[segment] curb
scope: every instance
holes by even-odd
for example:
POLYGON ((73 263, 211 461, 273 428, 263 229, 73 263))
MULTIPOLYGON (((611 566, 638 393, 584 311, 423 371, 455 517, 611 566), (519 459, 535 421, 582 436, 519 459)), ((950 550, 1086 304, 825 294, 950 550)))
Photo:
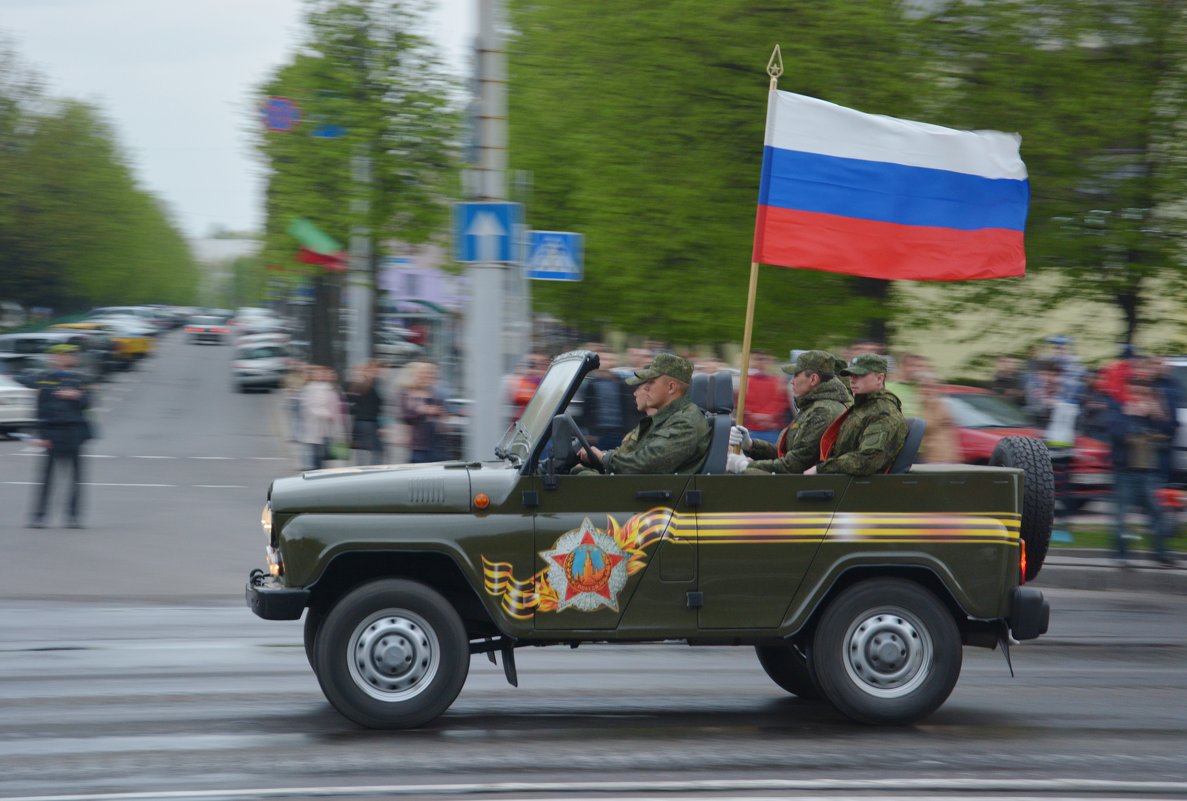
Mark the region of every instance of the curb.
POLYGON ((1040 589, 1052 588, 1094 591, 1116 591, 1187 595, 1187 570, 1182 567, 1169 568, 1145 558, 1131 558, 1129 567, 1122 568, 1115 565, 1108 552, 1076 549, 1073 556, 1060 550, 1050 552, 1038 576, 1030 584, 1040 589))

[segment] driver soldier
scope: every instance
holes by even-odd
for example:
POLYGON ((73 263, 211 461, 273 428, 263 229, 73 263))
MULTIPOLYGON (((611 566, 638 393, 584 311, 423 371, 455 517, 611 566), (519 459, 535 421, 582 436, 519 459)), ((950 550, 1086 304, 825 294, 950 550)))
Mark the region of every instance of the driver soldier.
POLYGON ((735 426, 731 429, 730 445, 741 447, 742 453, 730 453, 727 459, 727 471, 731 473, 799 474, 819 461, 821 438, 830 424, 850 407, 854 399, 845 384, 835 376, 838 360, 826 351, 812 350, 800 354, 794 363, 783 367, 783 371, 791 375, 791 384, 798 412, 794 420, 779 436, 777 444, 752 439, 745 427, 735 426))
POLYGON ((884 387, 889 364, 882 355, 867 353, 856 356, 840 374, 849 377, 854 397, 853 406, 830 425, 820 440, 820 463, 805 470, 804 474, 843 474, 865 476, 888 472, 906 440, 907 425, 899 399, 884 387))
MULTIPOLYGON (((636 371, 626 383, 635 386, 635 397, 638 408, 645 415, 636 428, 628 433, 618 448, 605 451, 592 447, 594 457, 601 462, 603 472, 615 474, 692 474, 700 468, 708 452, 712 430, 703 413, 687 396, 693 370, 692 365, 688 360, 669 353, 658 353, 650 364, 636 371)), ((591 464, 588 453, 583 448, 579 455, 585 465, 591 464)), ((574 472, 587 472, 588 468, 579 465, 574 472)))

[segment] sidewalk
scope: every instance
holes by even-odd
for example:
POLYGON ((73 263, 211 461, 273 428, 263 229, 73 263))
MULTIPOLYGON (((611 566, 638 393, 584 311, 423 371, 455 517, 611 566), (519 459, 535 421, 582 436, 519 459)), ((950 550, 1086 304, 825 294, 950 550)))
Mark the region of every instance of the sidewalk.
POLYGON ((1130 568, 1115 567, 1109 552, 1103 550, 1064 548, 1053 549, 1049 551, 1040 573, 1030 585, 1040 589, 1053 588, 1101 591, 1124 591, 1187 595, 1187 561, 1177 568, 1169 568, 1146 558, 1143 552, 1131 553, 1130 568))

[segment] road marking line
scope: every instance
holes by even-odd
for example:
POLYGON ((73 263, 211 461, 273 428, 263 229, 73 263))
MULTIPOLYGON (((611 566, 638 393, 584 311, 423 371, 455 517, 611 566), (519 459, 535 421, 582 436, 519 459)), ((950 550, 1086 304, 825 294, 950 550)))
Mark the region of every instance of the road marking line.
POLYGON ((233 460, 235 457, 215 456, 189 456, 188 458, 198 460, 233 460))
POLYGON ((119 487, 162 488, 175 487, 179 485, 171 484, 139 483, 119 483, 97 482, 80 482, 84 486, 100 486, 119 487))
POLYGON ((224 485, 202 484, 197 485, 192 485, 193 487, 198 488, 240 488, 246 489, 250 488, 246 485, 224 485))
POLYGON ((181 457, 158 455, 131 455, 126 458, 147 459, 172 460, 181 457))
MULTIPOLYGON (((160 799, 169 801, 301 797, 389 797, 509 794, 515 796, 547 793, 541 801, 550 801, 554 798, 569 801, 589 801, 607 796, 581 796, 574 793, 632 793, 636 795, 614 796, 621 801, 643 801, 658 792, 675 801, 704 797, 703 793, 752 793, 756 791, 812 793, 811 799, 837 798, 839 793, 868 792, 892 793, 899 797, 920 792, 943 793, 942 799, 968 798, 967 793, 975 790, 978 798, 1003 799, 1020 792, 1033 799, 1036 792, 1051 801, 1091 794, 1096 798, 1114 798, 1096 793, 1171 795, 1187 791, 1187 782, 1131 781, 1056 779, 1014 780, 975 779, 797 780, 741 780, 578 782, 509 782, 403 785, 378 785, 242 788, 146 792, 90 793, 9 797, 5 801, 142 801, 160 799)), ((754 801, 773 801, 774 796, 723 796, 754 801)))

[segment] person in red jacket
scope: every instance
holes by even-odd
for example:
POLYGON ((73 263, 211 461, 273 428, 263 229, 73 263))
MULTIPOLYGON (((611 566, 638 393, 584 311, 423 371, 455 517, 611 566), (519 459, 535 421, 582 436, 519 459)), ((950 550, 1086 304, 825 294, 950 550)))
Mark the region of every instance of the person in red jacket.
POLYGON ((751 355, 743 424, 749 430, 751 437, 772 443, 776 442, 780 433, 790 422, 790 404, 786 382, 770 372, 774 360, 768 352, 756 349, 751 355))

